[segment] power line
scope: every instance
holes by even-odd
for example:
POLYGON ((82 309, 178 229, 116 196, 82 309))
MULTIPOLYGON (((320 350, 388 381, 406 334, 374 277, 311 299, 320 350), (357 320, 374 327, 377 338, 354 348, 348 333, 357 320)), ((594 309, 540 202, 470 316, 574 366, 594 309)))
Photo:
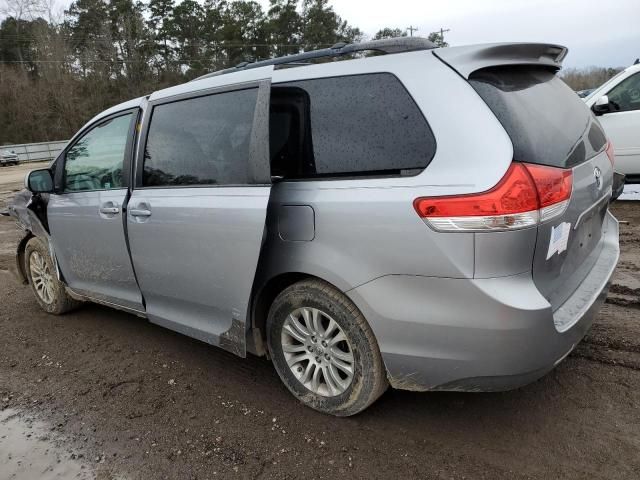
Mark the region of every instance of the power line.
MULTIPOLYGON (((328 48, 335 43, 315 44, 286 44, 264 43, 247 43, 220 41, 213 41, 209 42, 205 41, 181 42, 172 41, 173 45, 167 45, 171 48, 179 46, 194 47, 227 48, 261 48, 266 47, 289 48, 328 48)), ((114 45, 118 39, 102 38, 90 38, 88 42, 81 43, 93 44, 114 45)), ((27 39, 23 38, 13 40, 0 37, 0 42, 5 41, 9 43, 24 43, 37 42, 41 40, 48 40, 50 39, 38 38, 27 39)), ((164 46, 161 38, 157 40, 137 40, 133 42, 133 46, 154 45, 164 46)), ((62 40, 78 40, 71 37, 58 37, 62 40)))

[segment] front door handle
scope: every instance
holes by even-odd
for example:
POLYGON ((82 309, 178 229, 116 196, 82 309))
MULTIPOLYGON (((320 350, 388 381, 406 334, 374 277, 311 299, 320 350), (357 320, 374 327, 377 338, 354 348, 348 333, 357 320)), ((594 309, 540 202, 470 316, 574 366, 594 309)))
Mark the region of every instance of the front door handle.
POLYGON ((117 214, 121 211, 120 210, 118 207, 101 207, 100 209, 100 213, 108 215, 112 215, 117 214))
POLYGON ((130 215, 134 217, 150 217, 151 215, 151 211, 146 209, 133 209, 129 210, 130 215))
POLYGON ((115 202, 111 201, 106 201, 100 205, 99 209, 99 213, 107 218, 110 218, 120 213, 119 205, 115 202))

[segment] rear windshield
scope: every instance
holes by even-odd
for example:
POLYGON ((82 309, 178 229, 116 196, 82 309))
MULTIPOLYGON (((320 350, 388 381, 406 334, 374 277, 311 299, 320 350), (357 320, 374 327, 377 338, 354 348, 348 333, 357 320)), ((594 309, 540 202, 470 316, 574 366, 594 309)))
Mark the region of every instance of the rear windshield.
POLYGON ((603 130, 584 102, 559 78, 550 70, 526 66, 508 66, 483 69, 473 73, 469 79, 472 86, 487 104, 502 124, 512 140, 515 160, 560 167, 572 167, 592 157, 604 148, 606 140, 603 130))

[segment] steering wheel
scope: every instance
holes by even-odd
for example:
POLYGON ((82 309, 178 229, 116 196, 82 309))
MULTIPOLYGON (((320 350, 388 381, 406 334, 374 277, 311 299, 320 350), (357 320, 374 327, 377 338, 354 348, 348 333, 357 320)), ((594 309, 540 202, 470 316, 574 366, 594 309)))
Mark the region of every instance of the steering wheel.
POLYGON ((96 190, 101 188, 100 181, 95 177, 88 174, 83 173, 79 173, 72 176, 72 177, 67 179, 67 183, 69 190, 76 191, 96 190))

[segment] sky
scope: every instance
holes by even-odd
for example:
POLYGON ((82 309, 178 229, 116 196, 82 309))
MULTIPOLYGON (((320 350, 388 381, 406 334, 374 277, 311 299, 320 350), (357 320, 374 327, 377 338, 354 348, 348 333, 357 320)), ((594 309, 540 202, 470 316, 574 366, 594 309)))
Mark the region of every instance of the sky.
MULTIPOLYGON (((569 48, 569 54, 564 63, 565 67, 585 67, 590 65, 609 67, 627 66, 640 56, 640 0, 431 0, 329 0, 336 12, 350 23, 360 28, 369 36, 373 36, 380 28, 387 27, 405 29, 410 26, 419 28, 414 34, 424 36, 441 28, 451 30, 445 33, 445 40, 452 45, 462 45, 475 43, 529 41, 561 44, 569 48)), ((72 0, 56 0, 59 6, 67 7, 72 0)), ((268 0, 258 0, 266 10, 269 4, 268 0)))
POLYGON ((426 35, 441 28, 450 29, 445 35, 445 40, 453 45, 493 42, 528 41, 560 44, 569 47, 569 54, 564 63, 566 67, 603 66, 627 66, 640 56, 640 0, 472 0, 332 0, 335 11, 344 18, 370 35, 385 26, 404 28, 411 26, 418 27, 417 35, 426 35))

